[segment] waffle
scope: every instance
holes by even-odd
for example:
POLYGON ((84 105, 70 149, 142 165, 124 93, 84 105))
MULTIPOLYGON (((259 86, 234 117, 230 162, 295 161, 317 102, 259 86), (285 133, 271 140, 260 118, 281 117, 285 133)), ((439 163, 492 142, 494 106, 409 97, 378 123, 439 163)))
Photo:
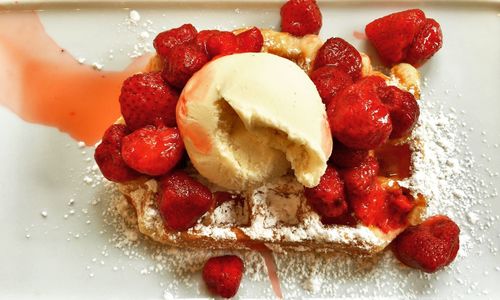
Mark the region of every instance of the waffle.
MULTIPOLYGON (((404 228, 384 233, 376 227, 359 224, 354 227, 343 225, 323 225, 318 214, 311 210, 303 194, 303 186, 290 174, 269 182, 260 187, 244 192, 240 200, 228 201, 211 209, 201 218, 195 226, 184 232, 174 232, 166 229, 157 206, 156 196, 158 191, 158 185, 156 179, 144 178, 125 183, 117 184, 120 191, 136 210, 139 229, 143 234, 160 243, 181 247, 192 247, 210 249, 249 249, 263 244, 274 251, 340 251, 359 254, 372 254, 384 249, 404 228)), ((271 30, 261 30, 264 37, 263 51, 282 56, 296 62, 305 72, 310 72, 317 51, 323 44, 317 35, 310 35, 300 38, 284 33, 271 30)), ((420 96, 420 77, 418 71, 409 64, 401 64, 391 68, 389 76, 374 70, 367 55, 362 54, 362 76, 374 75, 383 77, 388 83, 413 93, 418 100, 420 96)), ((418 224, 425 208, 425 200, 419 195, 414 195, 417 204, 409 216, 409 225, 418 224)), ((222 189, 213 185, 200 176, 191 166, 186 171, 210 188, 214 192, 222 189)), ((162 69, 162 60, 155 55, 150 61, 145 71, 158 71, 162 69)), ((398 187, 397 181, 389 178, 379 177, 379 181, 387 188, 398 187)), ((421 145, 413 139, 407 139, 396 143, 410 143, 412 151, 420 151, 421 145)))

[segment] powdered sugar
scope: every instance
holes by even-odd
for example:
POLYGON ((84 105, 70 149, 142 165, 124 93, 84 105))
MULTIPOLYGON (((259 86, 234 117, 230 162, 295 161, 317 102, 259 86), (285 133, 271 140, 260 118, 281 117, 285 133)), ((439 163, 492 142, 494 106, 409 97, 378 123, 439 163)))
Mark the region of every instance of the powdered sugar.
MULTIPOLYGON (((495 241, 485 237, 485 231, 498 223, 498 216, 493 216, 484 200, 497 196, 492 184, 482 181, 477 174, 477 164, 467 147, 468 130, 467 125, 460 121, 459 113, 446 109, 440 105, 439 99, 424 98, 421 102, 421 114, 419 127, 415 130, 414 139, 423 145, 423 152, 415 152, 413 177, 403 183, 424 194, 429 201, 428 214, 447 214, 460 224, 461 231, 461 249, 457 261, 443 271, 436 274, 426 274, 401 266, 388 251, 372 257, 351 257, 341 254, 296 253, 292 252, 275 254, 277 260, 279 276, 287 299, 299 298, 305 292, 315 296, 358 297, 368 296, 401 297, 415 298, 419 296, 436 294, 437 290, 436 283, 444 280, 444 286, 461 286, 452 290, 452 297, 462 297, 466 295, 484 295, 489 291, 481 290, 478 282, 467 280, 460 275, 466 269, 469 273, 474 267, 463 261, 468 254, 482 252, 477 245, 485 244, 491 253, 498 253, 495 241)), ((121 210, 133 215, 125 200, 115 191, 105 214, 105 220, 117 230, 112 244, 122 249, 132 257, 146 255, 139 250, 145 243, 152 253, 149 258, 153 267, 143 272, 171 272, 180 279, 165 286, 167 295, 175 295, 178 288, 193 279, 193 274, 199 271, 203 263, 208 257, 227 252, 223 251, 191 250, 187 251, 165 247, 145 240, 137 231, 134 221, 129 218, 127 222, 118 214, 116 201, 122 201, 121 210)), ((267 278, 262 259, 259 255, 253 252, 236 252, 244 257, 248 278, 260 281, 267 278)), ((272 209, 285 217, 285 223, 295 224, 294 213, 297 208, 292 199, 289 206, 279 202, 273 203, 272 209)), ((280 221, 271 219, 258 223, 262 227, 254 229, 264 233, 270 227, 276 226, 280 221)), ((315 221, 311 219, 307 225, 313 230, 315 221)), ((290 238, 301 233, 289 232, 290 238)), ((221 205, 222 209, 232 210, 232 208, 221 205)))

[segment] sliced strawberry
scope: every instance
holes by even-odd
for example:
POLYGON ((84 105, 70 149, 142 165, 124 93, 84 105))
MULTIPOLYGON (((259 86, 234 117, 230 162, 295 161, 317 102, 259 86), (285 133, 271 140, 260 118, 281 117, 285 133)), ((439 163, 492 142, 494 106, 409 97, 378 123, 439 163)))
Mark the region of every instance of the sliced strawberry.
POLYGON ((208 188, 182 171, 176 171, 162 177, 159 181, 158 207, 167 229, 177 231, 184 231, 194 226, 199 219, 208 211, 213 204, 212 194, 208 188))
POLYGON ((233 297, 238 291, 244 269, 243 261, 237 256, 233 255, 226 255, 224 256, 214 257, 209 259, 205 264, 203 268, 203 279, 208 289, 214 294, 227 298, 233 297))
POLYGON ((192 75, 204 66, 209 60, 205 52, 194 44, 189 44, 187 45, 179 45, 173 48, 165 62, 165 66, 162 72, 162 78, 167 82, 178 89, 182 89, 192 75))
POLYGON ((456 223, 446 216, 438 215, 429 218, 419 225, 409 227, 394 240, 392 244, 392 249, 397 258, 403 263, 410 267, 422 270, 429 273, 435 272, 450 264, 456 258, 459 248, 459 238, 460 230, 456 223))
POLYGON ((338 68, 331 65, 327 65, 313 71, 310 76, 316 87, 323 101, 326 105, 341 91, 345 88, 351 85, 353 82, 350 76, 346 73, 338 68))
POLYGON ((147 126, 132 133, 124 137, 122 143, 122 157, 126 164, 135 170, 141 173, 152 176, 157 176, 165 174, 174 168, 183 157, 184 149, 184 145, 177 128, 171 128, 163 127, 157 128, 153 126, 147 126))
POLYGON ((425 13, 419 9, 412 9, 391 14, 375 20, 365 26, 365 32, 369 40, 374 46, 383 62, 389 66, 403 61, 407 58, 407 53, 415 38, 421 29, 425 22, 425 13))
POLYGON ((262 48, 264 41, 261 31, 257 27, 253 27, 240 33, 236 36, 238 48, 238 52, 260 52, 262 48))
POLYGON ((408 50, 406 61, 413 65, 417 67, 423 64, 427 60, 433 56, 442 46, 443 42, 443 37, 439 23, 433 19, 427 18, 425 23, 421 29, 417 34, 414 40, 408 50))
POLYGON ((94 158, 104 177, 111 181, 118 182, 123 182, 133 180, 141 175, 127 166, 123 160, 121 154, 121 150, 122 140, 125 135, 128 134, 128 130, 126 126, 121 124, 114 124, 109 127, 104 134, 102 141, 97 147, 94 154, 94 158))
POLYGON ((210 58, 218 56, 222 56, 237 53, 238 51, 238 41, 234 33, 225 31, 221 31, 210 36, 207 41, 206 47, 210 58))
POLYGON ((321 12, 315 0, 290 0, 282 6, 280 11, 281 19, 281 30, 296 36, 303 36, 309 34, 318 34, 322 26, 322 17, 321 12))
POLYGON ((156 37, 153 42, 154 47, 159 55, 164 58, 168 57, 171 51, 175 46, 188 43, 194 40, 197 34, 196 28, 191 24, 185 24, 177 28, 175 28, 159 33, 156 37))
POLYGON ((334 167, 328 166, 318 185, 312 188, 304 188, 304 194, 308 203, 321 217, 332 218, 338 217, 347 212, 347 203, 345 199, 344 184, 337 171, 334 167))
POLYGON ((343 144, 350 148, 364 150, 374 149, 386 142, 390 135, 392 127, 388 109, 382 103, 377 94, 377 89, 382 86, 385 86, 385 82, 380 77, 372 76, 364 78, 342 91, 330 102, 329 106, 335 105, 334 109, 328 106, 328 115, 333 136, 343 144))
POLYGON ((416 123, 417 123, 420 112, 418 104, 414 96, 410 93, 402 90, 394 86, 387 86, 383 87, 380 87, 377 91, 382 102, 389 110, 392 126, 392 130, 390 138, 400 138, 410 134, 416 123))
POLYGON ((154 125, 159 121, 165 125, 171 127, 176 126, 176 119, 175 110, 179 95, 175 90, 163 81, 159 72, 152 73, 142 73, 133 75, 124 81, 119 98, 121 113, 124 118, 127 125, 132 131, 143 127, 147 125, 154 125))
POLYGON ((335 37, 337 38, 331 38, 326 41, 318 51, 314 63, 314 69, 320 68, 326 65, 331 65, 336 67, 350 75, 353 81, 357 80, 361 77, 362 61, 360 53, 349 43, 341 38, 335 37))

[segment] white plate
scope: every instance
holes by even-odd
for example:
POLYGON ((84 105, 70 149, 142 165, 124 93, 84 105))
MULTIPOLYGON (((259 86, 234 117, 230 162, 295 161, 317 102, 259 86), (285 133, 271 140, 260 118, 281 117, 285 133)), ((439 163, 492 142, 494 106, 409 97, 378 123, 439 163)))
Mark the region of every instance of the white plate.
MULTIPOLYGON (((151 257, 151 250, 143 250, 144 243, 132 248, 138 258, 132 259, 109 240, 117 235, 114 227, 104 224, 102 214, 107 202, 102 184, 94 187, 84 181, 85 176, 96 177, 85 170, 93 164, 85 160, 93 155, 91 148, 80 148, 74 140, 52 128, 26 123, 4 108, 0 106, 0 218, 1 222, 0 299, 40 298, 45 299, 154 299, 177 297, 207 297, 197 271, 187 279, 174 273, 174 267, 184 263, 172 261, 160 263, 151 257), (94 206, 90 203, 100 196, 103 200, 94 206), (67 202, 73 198, 76 202, 70 207, 67 202), (40 212, 48 212, 45 219, 40 212)), ((279 259, 283 277, 282 287, 286 298, 317 297, 327 295, 331 297, 382 297, 476 298, 480 296, 494 298, 500 296, 499 224, 500 204, 498 195, 500 163, 499 149, 500 139, 500 91, 498 84, 500 77, 500 21, 498 4, 420 3, 380 4, 354 3, 321 3, 324 25, 321 33, 323 37, 340 36, 364 50, 367 45, 353 37, 353 30, 362 31, 366 23, 387 13, 411 7, 419 7, 442 24, 445 39, 444 48, 420 70, 429 81, 424 93, 427 101, 443 105, 446 112, 453 107, 462 124, 455 130, 466 132, 469 138, 458 160, 465 165, 469 163, 463 159, 469 150, 475 161, 469 180, 458 184, 465 185, 475 182, 479 186, 467 192, 477 199, 468 218, 459 219, 468 247, 451 267, 442 272, 429 276, 397 266, 387 255, 378 263, 366 267, 363 272, 355 261, 322 260, 334 268, 328 278, 313 276, 308 285, 317 286, 322 280, 323 286, 314 293, 304 289, 308 284, 306 274, 289 272, 286 265, 290 260, 279 259)), ((190 22, 198 28, 233 28, 251 25, 267 27, 279 24, 279 3, 273 1, 209 3, 195 2, 188 4, 171 3, 87 4, 70 4, 44 5, 46 9, 39 14, 47 31, 58 44, 77 57, 84 57, 88 63, 99 62, 107 69, 121 69, 131 60, 127 55, 138 42, 151 43, 154 33, 143 42, 139 34, 147 27, 157 31, 190 22), (146 27, 125 25, 130 11, 124 7, 136 9, 141 15, 140 23, 149 20, 153 23, 146 27), (114 58, 110 60, 109 55, 112 48, 114 58)), ((272 294, 264 273, 252 272, 255 277, 263 277, 259 282, 245 278, 238 296, 244 298, 271 298, 272 294)), ((305 262, 302 255, 295 255, 294 268, 305 262)), ((454 214, 453 205, 447 205, 443 213, 454 214)), ((14 5, 13 9, 28 8, 14 5)))

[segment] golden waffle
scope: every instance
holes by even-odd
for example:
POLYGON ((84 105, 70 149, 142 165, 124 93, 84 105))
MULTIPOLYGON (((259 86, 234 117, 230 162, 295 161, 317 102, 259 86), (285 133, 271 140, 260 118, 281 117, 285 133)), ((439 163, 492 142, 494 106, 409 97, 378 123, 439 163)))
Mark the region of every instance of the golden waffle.
MULTIPOLYGON (((118 184, 119 190, 136 210, 139 229, 142 233, 158 242, 181 247, 194 247, 210 249, 241 249, 263 244, 275 251, 341 251, 364 254, 375 253, 385 248, 404 228, 385 233, 375 227, 359 224, 355 227, 340 225, 324 225, 317 214, 309 208, 303 195, 303 186, 290 174, 261 186, 243 193, 243 201, 228 201, 212 209, 203 216, 195 226, 184 232, 174 232, 166 229, 157 206, 156 196, 158 191, 157 180, 149 178, 144 178, 130 182, 118 184)), ((300 38, 285 33, 268 30, 261 30, 264 37, 263 51, 282 56, 295 62, 305 71, 309 73, 315 56, 322 43, 318 36, 310 35, 300 38)), ((400 64, 392 68, 389 76, 373 70, 368 55, 362 54, 362 76, 374 75, 383 77, 388 83, 413 93, 418 100, 420 93, 420 77, 418 71, 409 64, 400 64)), ((418 224, 426 203, 420 196, 414 195, 417 202, 415 209, 410 213, 409 224, 418 224)), ((152 57, 145 71, 158 71, 162 69, 162 60, 158 57, 152 57)), ((188 172, 215 191, 220 189, 210 184, 193 169, 188 167, 188 172)), ((378 177, 384 187, 397 186, 397 182, 388 178, 378 177)), ((412 151, 419 151, 420 146, 412 140, 412 151)))

